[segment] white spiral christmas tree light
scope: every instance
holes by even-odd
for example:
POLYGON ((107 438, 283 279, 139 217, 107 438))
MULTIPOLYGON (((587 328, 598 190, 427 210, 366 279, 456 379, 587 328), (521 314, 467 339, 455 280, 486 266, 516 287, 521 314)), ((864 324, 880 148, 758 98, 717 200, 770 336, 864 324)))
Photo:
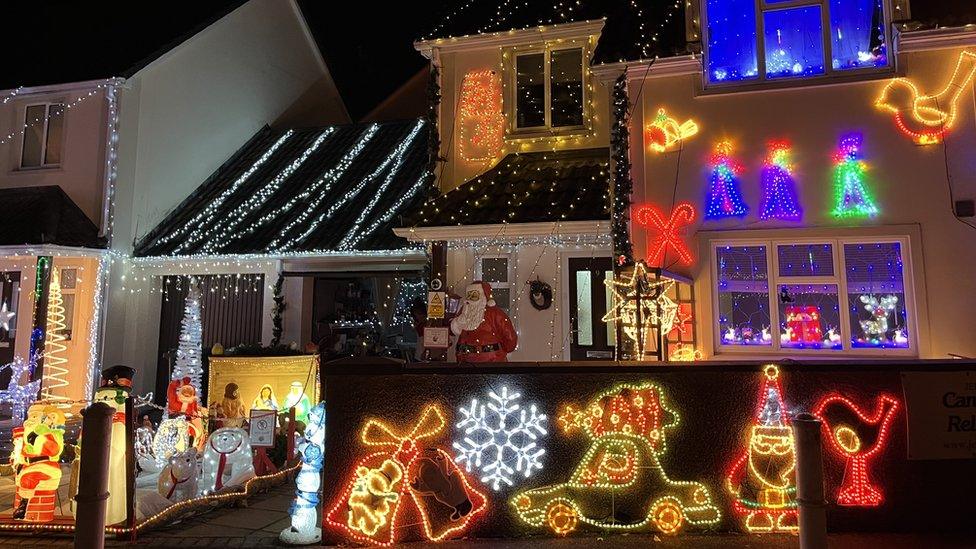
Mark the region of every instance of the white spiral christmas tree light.
POLYGON ((194 277, 190 277, 188 294, 185 303, 184 316, 181 322, 181 329, 176 359, 172 373, 172 379, 189 378, 198 395, 201 394, 202 362, 202 332, 201 309, 201 295, 197 281, 194 277))
POLYGON ((48 293, 48 302, 46 318, 44 360, 41 396, 43 400, 62 401, 70 400, 62 393, 62 389, 70 384, 66 378, 69 371, 66 365, 68 361, 64 355, 67 349, 63 332, 66 328, 64 307, 60 279, 59 269, 52 267, 51 280, 48 293))

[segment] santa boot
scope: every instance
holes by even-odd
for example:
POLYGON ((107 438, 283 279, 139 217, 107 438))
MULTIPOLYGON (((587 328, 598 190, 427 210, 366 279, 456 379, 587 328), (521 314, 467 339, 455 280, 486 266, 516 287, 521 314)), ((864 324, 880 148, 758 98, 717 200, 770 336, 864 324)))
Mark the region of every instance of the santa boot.
POLYGON ((21 498, 18 507, 13 511, 12 518, 17 520, 21 520, 25 518, 29 502, 29 498, 21 498))

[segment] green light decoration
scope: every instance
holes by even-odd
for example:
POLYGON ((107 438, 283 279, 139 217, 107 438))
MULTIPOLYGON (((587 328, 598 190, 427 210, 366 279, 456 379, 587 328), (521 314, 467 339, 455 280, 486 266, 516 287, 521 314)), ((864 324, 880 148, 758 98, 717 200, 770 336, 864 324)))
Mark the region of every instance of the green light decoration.
POLYGON ((836 205, 832 213, 836 217, 850 218, 855 217, 874 217, 880 212, 865 185, 866 163, 859 157, 864 137, 859 133, 850 133, 841 137, 839 147, 834 156, 835 164, 833 176, 836 205))

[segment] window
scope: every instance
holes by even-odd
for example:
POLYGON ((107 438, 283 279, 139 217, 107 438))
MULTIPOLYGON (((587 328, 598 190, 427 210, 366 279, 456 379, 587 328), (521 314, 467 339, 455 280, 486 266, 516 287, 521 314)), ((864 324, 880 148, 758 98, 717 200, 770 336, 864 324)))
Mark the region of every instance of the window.
POLYGON ((74 324, 76 294, 77 290, 77 269, 73 268, 61 268, 60 273, 62 296, 62 303, 64 310, 64 320, 65 328, 62 333, 68 341, 72 340, 74 324))
POLYGON ((28 105, 25 111, 24 136, 23 140, 21 168, 33 168, 55 166, 60 165, 62 145, 65 105, 58 103, 28 105))
POLYGON ((584 126, 584 88, 583 73, 584 51, 582 47, 564 49, 546 49, 539 51, 516 54, 514 63, 515 95, 514 129, 518 131, 529 130, 553 130, 578 128, 584 126))
POLYGON ((906 288, 903 259, 908 240, 894 238, 867 241, 854 239, 827 239, 802 243, 775 241, 724 243, 714 245, 718 342, 719 349, 787 350, 831 354, 840 351, 912 349, 910 307, 911 294, 906 288))
POLYGON ((477 263, 476 278, 489 284, 492 289, 492 294, 497 306, 509 313, 513 296, 513 279, 510 269, 511 263, 508 256, 482 256, 477 263))
POLYGON ((707 41, 706 62, 707 81, 712 84, 742 81, 769 81, 840 74, 850 70, 883 68, 889 65, 887 54, 887 28, 885 23, 884 0, 705 0, 707 41))

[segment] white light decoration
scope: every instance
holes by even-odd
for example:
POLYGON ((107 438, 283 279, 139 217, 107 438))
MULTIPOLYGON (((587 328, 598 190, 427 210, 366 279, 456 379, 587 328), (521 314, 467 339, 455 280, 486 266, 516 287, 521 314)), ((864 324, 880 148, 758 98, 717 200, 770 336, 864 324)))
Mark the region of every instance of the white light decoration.
POLYGON ((335 133, 335 128, 331 127, 325 129, 303 152, 283 169, 273 178, 258 189, 240 205, 226 215, 212 227, 208 235, 208 239, 201 250, 205 253, 216 253, 229 242, 229 238, 241 222, 266 203, 268 199, 278 191, 282 183, 304 164, 307 159, 325 142, 328 137, 335 133))
POLYGON ((534 469, 542 469, 542 457, 546 450, 538 445, 539 437, 547 434, 547 415, 539 413, 534 403, 527 410, 517 403, 522 394, 515 392, 510 393, 508 388, 503 386, 500 393, 489 390, 487 403, 480 403, 476 397, 472 399, 469 407, 458 409, 463 418, 455 426, 459 431, 459 439, 452 443, 456 454, 455 461, 464 465, 468 472, 478 468, 484 475, 480 479, 497 491, 504 485, 513 486, 513 478, 519 474, 528 479, 534 469))
POLYGON ((191 276, 184 311, 184 317, 181 322, 181 332, 171 379, 181 379, 185 377, 189 377, 197 395, 201 395, 202 359, 202 328, 200 302, 201 298, 199 287, 196 279, 191 276))
POLYGON ((158 467, 162 467, 172 455, 186 451, 189 446, 189 422, 183 417, 177 418, 169 418, 162 420, 153 438, 152 445, 152 453, 158 467))
POLYGON ((339 246, 340 249, 352 249, 364 238, 369 235, 380 226, 389 221, 395 214, 400 213, 400 209, 405 202, 413 197, 428 181, 429 172, 425 172, 406 193, 390 206, 388 210, 376 219, 365 229, 357 235, 347 241, 345 239, 339 246))
POLYGON ((298 449, 302 457, 302 466, 296 478, 296 496, 291 509, 291 525, 280 533, 280 539, 287 544, 311 544, 321 541, 321 528, 317 527, 319 495, 323 462, 325 427, 325 403, 321 402, 309 412, 309 421, 304 434, 304 441, 300 444, 298 449))
POLYGON ((180 250, 192 244, 199 242, 203 235, 203 231, 211 227, 221 205, 242 185, 294 134, 294 130, 288 130, 228 188, 183 226, 159 239, 156 244, 164 244, 190 233, 180 246, 180 250))
MULTIPOLYGON (((361 192, 393 163, 384 181, 379 188, 374 191, 374 196, 370 203, 361 211, 356 221, 343 240, 343 243, 354 236, 356 231, 378 201, 389 184, 402 166, 404 159, 404 154, 423 126, 424 122, 420 119, 411 131, 394 149, 386 159, 356 185, 336 201, 327 212, 319 215, 300 235, 287 241, 280 249, 285 250, 291 249, 303 242, 317 229, 322 222, 329 219, 341 208, 361 192)), ((341 242, 338 248, 342 249, 343 245, 341 242)))
POLYGON ((66 377, 69 372, 66 366, 68 359, 63 355, 67 352, 67 347, 64 342, 66 338, 62 332, 66 329, 65 318, 65 312, 60 281, 60 272, 57 267, 51 266, 51 278, 48 293, 48 300, 45 333, 44 356, 41 397, 46 400, 63 401, 71 400, 66 396, 58 393, 69 384, 66 377))
POLYGON ((30 405, 36 400, 40 386, 41 380, 30 381, 30 372, 36 365, 36 359, 28 362, 17 356, 12 362, 0 368, 0 371, 10 367, 11 375, 7 389, 0 390, 0 403, 9 403, 11 407, 11 418, 14 426, 21 424, 30 405))
POLYGON ((204 495, 222 491, 226 487, 235 487, 240 486, 255 476, 252 449, 248 433, 242 428, 224 428, 216 429, 209 437, 204 450, 201 482, 200 489, 204 495))
POLYGON ((256 229, 281 216, 291 211, 299 201, 303 201, 311 197, 310 201, 303 205, 302 211, 292 217, 269 247, 273 249, 280 241, 295 225, 304 222, 326 197, 331 189, 332 185, 342 177, 353 162, 372 139, 378 128, 379 124, 371 124, 363 133, 358 140, 343 156, 338 163, 325 172, 319 179, 291 198, 283 205, 264 215, 243 231, 232 235, 228 241, 230 242, 253 233, 256 229))
POLYGON ((89 326, 89 351, 85 390, 84 395, 92 394, 96 380, 100 377, 99 342, 103 325, 101 311, 103 302, 104 290, 110 267, 111 257, 102 255, 99 259, 97 271, 95 275, 95 287, 92 302, 93 307, 91 320, 89 326))
POLYGON ((6 331, 10 332, 10 325, 11 321, 16 314, 16 312, 9 311, 8 305, 5 301, 0 307, 0 328, 2 328, 6 331))

